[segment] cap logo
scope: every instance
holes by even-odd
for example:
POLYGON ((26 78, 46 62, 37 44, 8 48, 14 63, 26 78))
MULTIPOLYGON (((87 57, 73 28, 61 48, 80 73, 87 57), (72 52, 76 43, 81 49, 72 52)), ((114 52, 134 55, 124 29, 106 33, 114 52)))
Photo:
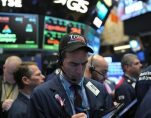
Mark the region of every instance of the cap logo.
POLYGON ((76 35, 70 35, 70 41, 67 43, 78 42, 86 43, 84 38, 82 36, 76 35))

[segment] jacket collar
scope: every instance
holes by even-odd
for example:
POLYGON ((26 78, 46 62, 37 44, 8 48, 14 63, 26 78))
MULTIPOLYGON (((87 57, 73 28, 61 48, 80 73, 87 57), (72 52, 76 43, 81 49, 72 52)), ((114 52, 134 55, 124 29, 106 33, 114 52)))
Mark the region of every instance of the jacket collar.
POLYGON ((68 113, 71 117, 72 113, 73 115, 72 111, 72 107, 71 107, 69 99, 66 93, 62 84, 61 85, 61 80, 59 79, 59 75, 56 75, 55 78, 54 78, 51 80, 48 81, 51 82, 50 90, 54 91, 54 97, 55 99, 55 95, 59 95, 59 98, 60 96, 63 102, 64 100, 64 104, 63 108, 67 114, 68 113))
MULTIPOLYGON (((61 83, 61 79, 60 81, 59 75, 56 75, 54 79, 53 79, 48 82, 52 81, 51 82, 50 90, 54 91, 54 96, 57 94, 61 97, 64 102, 65 107, 65 111, 70 115, 74 114, 72 112, 72 107, 71 107, 69 99, 66 93, 62 84, 61 83)), ((85 79, 85 77, 83 82, 85 89, 88 100, 89 105, 91 109, 95 110, 98 108, 96 107, 100 105, 96 104, 98 102, 93 102, 97 100, 97 98, 95 94, 91 91, 90 91, 86 85, 89 81, 92 81, 89 79, 85 79)))

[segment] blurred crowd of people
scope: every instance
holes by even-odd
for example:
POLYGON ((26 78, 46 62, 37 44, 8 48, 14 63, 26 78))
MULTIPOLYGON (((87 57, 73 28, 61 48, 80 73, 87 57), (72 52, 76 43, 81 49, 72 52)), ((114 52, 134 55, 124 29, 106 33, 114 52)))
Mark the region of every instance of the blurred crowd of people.
POLYGON ((149 118, 151 115, 150 98, 151 88, 150 90, 151 80, 151 68, 150 66, 142 70, 142 65, 140 61, 135 54, 128 53, 123 55, 121 62, 122 68, 124 73, 121 79, 116 83, 108 79, 108 64, 103 56, 97 54, 93 55, 89 55, 94 51, 89 47, 87 45, 87 41, 84 36, 74 33, 63 36, 59 46, 58 59, 57 63, 53 64, 51 71, 48 75, 44 76, 36 63, 31 61, 24 61, 19 57, 14 55, 7 58, 3 66, 3 74, 0 78, 0 93, 1 103, 0 112, 1 118, 121 118, 149 118))

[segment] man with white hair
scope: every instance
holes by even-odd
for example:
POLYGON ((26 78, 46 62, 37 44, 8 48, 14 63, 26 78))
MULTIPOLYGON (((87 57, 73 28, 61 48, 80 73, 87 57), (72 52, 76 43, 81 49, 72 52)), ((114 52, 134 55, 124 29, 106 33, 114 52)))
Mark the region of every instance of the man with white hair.
POLYGON ((1 109, 0 113, 1 117, 5 118, 7 113, 5 112, 9 110, 13 102, 16 98, 18 94, 18 87, 15 82, 13 75, 13 74, 15 70, 22 62, 21 58, 17 56, 9 56, 5 61, 4 65, 3 66, 3 75, 2 79, 0 79, 1 82, 0 87, 1 91, 0 95, 1 103, 0 109, 1 109))
MULTIPOLYGON (((141 71, 142 67, 142 65, 140 61, 135 54, 127 53, 128 54, 124 54, 122 58, 121 63, 124 74, 122 77, 122 78, 117 84, 115 88, 115 100, 118 102, 123 104, 123 105, 122 109, 124 110, 125 109, 134 102, 135 102, 136 98, 135 86, 137 81, 138 81, 139 75, 141 71)), ((136 110, 136 106, 138 105, 134 104, 133 107, 134 108, 129 111, 129 113, 125 113, 125 117, 122 116, 122 118, 129 117, 134 117, 135 112, 136 110)))
POLYGON ((138 80, 140 72, 141 72, 142 64, 141 65, 140 61, 135 54, 128 53, 124 55, 123 56, 121 62, 122 67, 124 74, 122 78, 118 83, 116 86, 115 94, 116 98, 117 101, 119 102, 123 102, 125 105, 126 106, 136 98, 135 91, 135 85, 137 80, 138 80))

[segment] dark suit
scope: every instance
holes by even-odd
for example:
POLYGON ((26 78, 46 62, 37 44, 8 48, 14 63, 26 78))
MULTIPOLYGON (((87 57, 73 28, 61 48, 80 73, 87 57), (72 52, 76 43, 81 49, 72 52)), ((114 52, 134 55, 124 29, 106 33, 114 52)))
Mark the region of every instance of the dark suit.
POLYGON ((136 93, 139 105, 137 111, 136 110, 136 114, 135 118, 150 118, 151 116, 151 65, 149 66, 141 72, 140 77, 139 75, 139 79, 136 85, 137 85, 136 88, 136 93))
POLYGON ((139 105, 140 104, 147 92, 151 86, 151 79, 149 79, 149 78, 151 74, 150 75, 151 71, 151 65, 149 66, 142 71, 139 77, 139 79, 136 84, 136 89, 135 87, 136 91, 136 94, 139 105))
POLYGON ((2 103, 1 99, 2 93, 2 77, 0 75, 0 117, 2 118, 2 103))
MULTIPOLYGON (((58 75, 53 78, 45 83, 37 87, 36 88, 33 93, 31 97, 29 106, 28 111, 28 118, 68 118, 72 116, 73 115, 71 105, 68 98, 63 86, 60 81, 60 80, 58 75), (56 93, 57 94, 63 99, 61 100, 65 100, 63 105, 62 107, 55 98, 56 93)), ((93 80, 89 80, 85 79, 84 81, 84 85, 90 108, 89 112, 90 118, 94 118, 94 115, 97 114, 99 118, 98 111, 101 113, 99 110, 102 108, 110 109, 108 108, 111 107, 112 102, 111 98, 107 93, 103 85, 93 80), (86 84, 90 81, 92 82, 95 87, 99 89, 100 92, 97 96, 86 87, 86 84)))
POLYGON ((124 75, 122 79, 124 80, 118 87, 117 89, 116 87, 115 94, 115 99, 119 102, 124 102, 125 106, 126 106, 130 103, 136 98, 135 91, 135 90, 132 86, 132 82, 128 77, 124 75))
POLYGON ((140 104, 140 105, 137 110, 136 113, 135 118, 150 118, 151 116, 151 86, 150 89, 148 91, 140 104))
MULTIPOLYGON (((115 101, 119 102, 120 103, 124 103, 123 107, 120 109, 121 111, 125 109, 127 105, 128 106, 136 97, 135 90, 136 89, 132 87, 132 84, 136 82, 133 81, 128 77, 124 75, 122 79, 123 81, 115 90, 115 101)), ((135 105, 135 107, 129 111, 124 114, 125 115, 121 117, 123 118, 134 118, 134 113, 135 115, 137 105, 135 105)))
POLYGON ((27 104, 29 103, 29 99, 21 93, 20 92, 17 98, 12 105, 12 107, 10 109, 8 113, 8 117, 6 118, 27 118, 26 113, 27 115, 27 104))

